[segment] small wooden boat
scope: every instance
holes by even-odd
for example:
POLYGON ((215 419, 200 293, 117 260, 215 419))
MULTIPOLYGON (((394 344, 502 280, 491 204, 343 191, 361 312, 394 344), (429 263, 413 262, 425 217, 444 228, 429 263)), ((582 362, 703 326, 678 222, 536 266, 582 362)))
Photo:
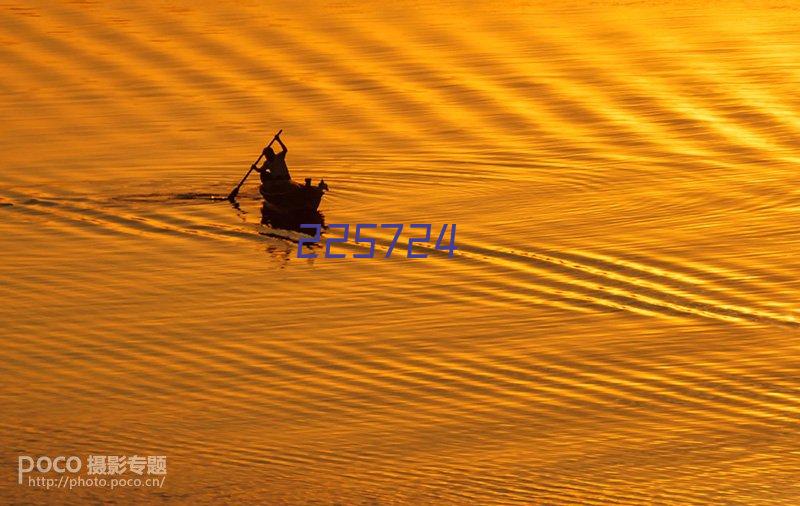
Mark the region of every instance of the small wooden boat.
POLYGON ((288 212, 277 209, 275 206, 265 201, 261 208, 261 223, 275 229, 280 229, 300 232, 306 234, 311 234, 313 229, 301 226, 307 224, 319 224, 324 231, 325 225, 324 215, 318 211, 302 211, 288 212))
POLYGON ((290 213, 316 212, 323 196, 328 187, 323 180, 316 186, 311 186, 311 179, 307 178, 304 185, 291 180, 275 180, 261 182, 260 192, 267 204, 279 211, 290 213))

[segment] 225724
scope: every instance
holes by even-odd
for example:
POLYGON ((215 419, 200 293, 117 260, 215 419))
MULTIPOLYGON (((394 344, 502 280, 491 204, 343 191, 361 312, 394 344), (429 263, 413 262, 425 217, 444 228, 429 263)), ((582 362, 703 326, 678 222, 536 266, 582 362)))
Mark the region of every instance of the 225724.
MULTIPOLYGON (((331 248, 337 244, 349 242, 351 228, 354 229, 353 244, 368 245, 369 253, 356 253, 351 256, 355 258, 375 258, 376 248, 376 238, 367 236, 370 230, 381 229, 387 229, 394 230, 394 235, 382 258, 387 258, 391 257, 404 229, 404 224, 357 224, 353 226, 349 224, 330 224, 327 228, 328 232, 338 229, 342 231, 341 237, 325 237, 325 249, 324 258, 344 258, 348 255, 341 253, 332 253, 331 248)), ((409 224, 408 229, 414 229, 415 236, 408 239, 406 258, 428 258, 428 253, 414 253, 413 248, 416 243, 430 243, 432 235, 432 224, 409 224), (423 235, 416 235, 418 229, 423 235)), ((448 257, 453 257, 457 248, 455 242, 456 224, 443 224, 433 250, 448 252, 448 257), (445 244, 445 239, 449 229, 449 236, 445 244)), ((304 253, 303 246, 321 243, 321 224, 302 224, 301 229, 315 229, 314 237, 301 239, 298 243, 297 258, 317 258, 319 254, 312 252, 304 253)))

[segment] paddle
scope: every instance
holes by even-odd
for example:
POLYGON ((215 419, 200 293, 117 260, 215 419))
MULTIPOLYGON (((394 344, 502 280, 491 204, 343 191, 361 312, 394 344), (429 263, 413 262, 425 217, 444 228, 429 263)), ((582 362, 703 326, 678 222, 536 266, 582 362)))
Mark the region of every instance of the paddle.
POLYGON ((254 166, 258 164, 264 155, 264 151, 269 148, 282 132, 282 129, 277 132, 273 138, 264 149, 256 161, 252 164, 250 168, 242 179, 239 183, 231 192, 226 199, 232 202, 234 201, 241 187, 245 182, 249 176, 252 171, 254 166))

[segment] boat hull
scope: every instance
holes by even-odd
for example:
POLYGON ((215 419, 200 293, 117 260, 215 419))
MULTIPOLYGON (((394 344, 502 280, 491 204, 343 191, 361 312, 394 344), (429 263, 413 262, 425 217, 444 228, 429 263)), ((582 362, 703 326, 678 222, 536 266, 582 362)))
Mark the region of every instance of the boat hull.
POLYGON ((262 206, 261 211, 261 223, 275 229, 289 230, 299 232, 306 234, 311 234, 313 229, 301 226, 308 224, 318 224, 324 229, 325 225, 324 216, 318 211, 312 211, 308 210, 289 212, 279 210, 274 206, 265 201, 262 206))
POLYGON ((262 183, 260 187, 260 192, 268 205, 274 208, 274 210, 293 213, 302 212, 316 212, 320 204, 324 191, 322 188, 308 185, 303 185, 294 181, 288 180, 282 180, 272 182, 262 183))

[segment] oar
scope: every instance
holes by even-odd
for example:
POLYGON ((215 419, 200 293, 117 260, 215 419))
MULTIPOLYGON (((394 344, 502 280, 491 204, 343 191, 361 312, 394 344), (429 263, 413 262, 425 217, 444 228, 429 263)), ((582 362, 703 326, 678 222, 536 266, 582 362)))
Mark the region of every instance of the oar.
POLYGON ((281 128, 276 134, 259 156, 255 163, 253 164, 239 183, 231 192, 226 199, 232 202, 234 201, 241 187, 245 182, 249 176, 252 171, 254 166, 258 164, 264 155, 264 151, 269 148, 282 132, 281 128))

